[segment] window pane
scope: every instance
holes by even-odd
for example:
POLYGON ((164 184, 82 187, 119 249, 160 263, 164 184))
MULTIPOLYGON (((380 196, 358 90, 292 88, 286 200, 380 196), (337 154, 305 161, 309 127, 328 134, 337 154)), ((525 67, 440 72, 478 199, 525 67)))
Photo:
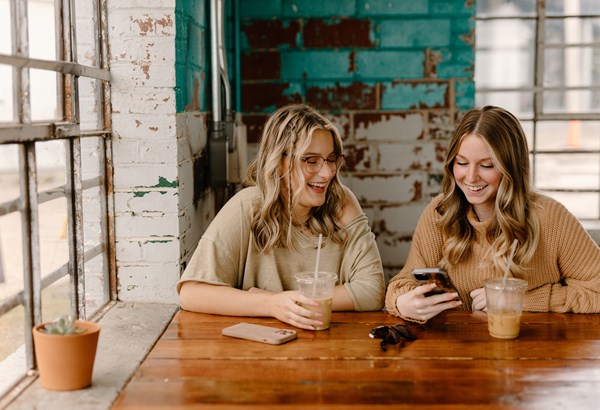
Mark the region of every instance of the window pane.
POLYGON ((546 0, 546 15, 566 15, 564 14, 572 15, 581 14, 585 15, 596 14, 600 14, 600 2, 597 0, 546 0))
POLYGON ((31 117, 32 121, 49 120, 53 120, 57 119, 57 74, 53 71, 30 69, 31 111, 31 117))
POLYGON ((559 192, 543 192, 547 195, 559 201, 572 213, 579 219, 597 219, 600 217, 599 208, 600 207, 598 194, 594 193, 581 193, 559 192))
POLYGON ((572 90, 570 91, 547 91, 543 92, 543 107, 542 112, 547 113, 568 113, 572 114, 583 113, 598 113, 598 102, 600 99, 600 90, 596 91, 586 90, 572 90))
POLYGON ((520 118, 528 118, 532 116, 533 108, 533 94, 529 92, 476 92, 476 106, 491 105, 496 105, 511 111, 514 115, 520 118))
POLYGON ((0 122, 14 122, 13 92, 12 79, 13 71, 11 66, 0 64, 0 122))
POLYGON ((0 53, 5 54, 12 54, 12 39, 11 28, 10 9, 10 5, 9 0, 0 0, 0 53))
POLYGON ((600 25, 600 18, 561 18, 559 19, 550 19, 546 20, 546 27, 545 40, 548 45, 559 44, 573 45, 574 44, 589 44, 598 40, 598 32, 600 25))
POLYGON ((54 0, 29 0, 28 6, 29 52, 30 57, 39 59, 56 60, 57 58, 55 38, 55 25, 54 4, 54 0))
MULTIPOLYGON (((544 82, 544 86, 549 87, 565 86, 574 87, 583 87, 596 86, 600 85, 600 69, 596 67, 596 63, 600 62, 600 48, 586 47, 568 47, 564 49, 552 48, 545 50, 544 60, 545 64, 544 82)), ((600 89, 593 92, 600 92, 600 89)))
MULTIPOLYGON (((22 228, 20 212, 16 211, 0 217, 0 301, 4 301, 23 290, 23 268, 21 232, 22 228)), ((23 309, 21 305, 0 316, 0 376, 0 395, 22 376, 26 370, 26 364, 24 344, 24 330, 23 309)), ((0 184, 2 188, 0 192, 0 203, 5 203, 17 199, 20 194, 20 180, 18 172, 18 152, 17 145, 0 145, 0 184)))
POLYGON ((571 149, 584 150, 596 150, 600 149, 600 122, 596 121, 583 121, 574 120, 570 121, 538 122, 536 150, 567 150, 571 149))
POLYGON ((533 82, 534 62, 534 22, 512 19, 507 20, 478 21, 476 25, 476 52, 475 81, 478 87, 515 87, 532 86, 533 82), (515 34, 509 36, 507 32, 515 34))
POLYGON ((600 175, 599 158, 597 154, 577 154, 573 153, 567 154, 539 154, 536 156, 535 173, 535 186, 541 189, 598 189, 600 185, 600 175))
POLYGON ((477 0, 476 4, 477 10, 477 14, 480 16, 531 16, 535 15, 535 4, 536 0, 477 0))

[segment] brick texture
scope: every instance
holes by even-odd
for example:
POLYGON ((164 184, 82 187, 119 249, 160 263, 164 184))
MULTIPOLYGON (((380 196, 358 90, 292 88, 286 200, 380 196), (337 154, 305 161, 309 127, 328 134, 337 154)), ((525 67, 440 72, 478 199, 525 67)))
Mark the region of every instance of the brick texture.
POLYGON ((264 12, 251 10, 249 5, 241 9, 244 62, 241 68, 241 97, 244 120, 249 126, 248 139, 251 146, 256 144, 264 118, 276 108, 291 102, 306 102, 334 118, 343 133, 346 154, 345 181, 356 194, 367 213, 377 237, 386 272, 393 275, 404 264, 417 218, 430 199, 439 191, 447 142, 461 114, 474 104, 473 68, 474 62, 474 2, 459 0, 400 1, 368 0, 319 1, 315 0, 283 0, 265 3, 264 12))

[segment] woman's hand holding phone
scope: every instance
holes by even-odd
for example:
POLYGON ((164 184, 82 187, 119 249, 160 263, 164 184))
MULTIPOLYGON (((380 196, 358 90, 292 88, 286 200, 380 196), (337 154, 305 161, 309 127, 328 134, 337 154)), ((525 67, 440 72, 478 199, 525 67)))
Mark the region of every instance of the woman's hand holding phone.
POLYGON ((418 282, 423 284, 408 292, 399 296, 396 300, 396 304, 401 316, 421 321, 426 321, 443 311, 455 308, 462 304, 454 287, 451 283, 445 271, 435 268, 429 268, 425 269, 417 269, 413 271, 413 275, 418 282))

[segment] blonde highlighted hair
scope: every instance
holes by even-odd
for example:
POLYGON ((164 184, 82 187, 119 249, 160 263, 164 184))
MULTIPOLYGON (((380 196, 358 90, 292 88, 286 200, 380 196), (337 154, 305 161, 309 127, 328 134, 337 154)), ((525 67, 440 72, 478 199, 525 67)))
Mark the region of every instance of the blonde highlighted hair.
POLYGON ((495 201, 494 214, 486 235, 488 241, 491 245, 491 260, 496 269, 502 272, 506 267, 512 243, 515 239, 519 242, 510 269, 513 274, 521 275, 525 273, 524 265, 531 260, 539 242, 540 230, 539 222, 532 209, 532 198, 535 194, 531 183, 529 153, 525 133, 516 117, 504 109, 493 106, 486 106, 482 108, 475 108, 467 112, 458 126, 449 144, 444 170, 442 186, 443 199, 436 209, 442 216, 437 224, 445 239, 441 266, 446 267, 458 264, 470 256, 471 247, 475 240, 475 230, 466 218, 471 206, 457 184, 453 172, 454 163, 462 142, 466 136, 475 135, 481 138, 488 147, 493 164, 502 175, 495 201))
MULTIPOLYGON (((273 113, 267 121, 262 132, 259 149, 255 158, 249 165, 247 179, 245 185, 255 185, 260 189, 261 200, 255 208, 251 225, 256 249, 261 252, 267 254, 276 246, 284 246, 295 250, 292 238, 292 226, 301 224, 305 221, 295 221, 293 211, 301 195, 305 180, 302 170, 301 158, 308 148, 314 132, 320 130, 330 133, 333 139, 334 153, 342 155, 343 151, 341 136, 338 130, 331 121, 311 107, 303 104, 295 104, 282 107, 273 113), (293 193, 291 188, 292 171, 301 183, 293 193), (285 170, 282 163, 287 156, 289 165, 285 170)), ((325 203, 319 207, 311 209, 307 223, 311 230, 337 243, 344 243, 343 230, 339 221, 345 196, 339 177, 339 167, 328 187, 325 203)))

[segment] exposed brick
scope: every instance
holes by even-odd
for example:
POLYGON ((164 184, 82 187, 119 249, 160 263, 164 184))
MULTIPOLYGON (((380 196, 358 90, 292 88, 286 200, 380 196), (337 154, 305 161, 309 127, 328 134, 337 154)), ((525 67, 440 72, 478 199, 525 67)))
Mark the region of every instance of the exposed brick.
POLYGON ((242 80, 262 80, 279 79, 281 66, 280 63, 280 56, 279 52, 271 51, 245 53, 243 52, 241 62, 242 71, 241 69, 242 80))
POLYGON ((300 103, 303 99, 299 86, 285 82, 283 83, 242 83, 242 110, 246 112, 266 112, 271 111, 277 108, 290 103, 300 103))
POLYGON ((244 114, 242 118, 243 123, 247 126, 247 139, 248 143, 258 143, 260 138, 260 134, 266 121, 268 117, 266 114, 244 114))
POLYGON ((427 129, 427 133, 430 139, 450 140, 454 132, 455 125, 454 123, 452 114, 448 111, 431 111, 428 116, 427 129))
POLYGON ((350 131, 351 121, 349 113, 340 113, 324 112, 327 118, 329 118, 340 131, 342 135, 342 140, 347 140, 350 136, 350 131))
POLYGON ((280 20, 252 20, 243 23, 241 29, 244 34, 250 48, 279 48, 283 46, 296 47, 297 43, 297 38, 300 32, 300 24, 298 21, 280 20))
POLYGON ((303 31, 303 45, 306 47, 320 48, 363 47, 373 47, 373 43, 370 37, 370 28, 371 24, 370 20, 346 18, 344 19, 325 20, 319 19, 310 19, 305 23, 303 31))
POLYGON ((372 153, 369 145, 363 144, 359 144, 355 145, 345 145, 344 147, 346 170, 352 172, 360 171, 359 172, 371 171, 371 168, 374 167, 374 161, 373 156, 376 155, 372 153))
POLYGON ((313 85, 307 87, 306 94, 306 98, 307 102, 321 109, 339 111, 343 110, 362 109, 374 109, 377 107, 376 92, 376 86, 357 82, 346 84, 335 83, 333 85, 329 83, 324 86, 313 85))

